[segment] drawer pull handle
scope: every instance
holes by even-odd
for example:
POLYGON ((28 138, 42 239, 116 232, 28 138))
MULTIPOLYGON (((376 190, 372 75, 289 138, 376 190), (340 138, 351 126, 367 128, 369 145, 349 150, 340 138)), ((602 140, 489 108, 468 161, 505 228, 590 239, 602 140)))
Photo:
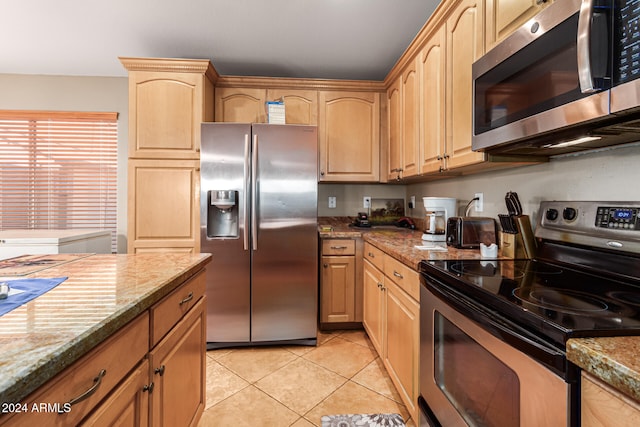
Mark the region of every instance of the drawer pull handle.
POLYGON ((403 279, 403 278, 402 274, 399 273, 394 270, 393 274, 394 274, 395 277, 397 277, 401 279, 403 279))
POLYGON ((163 375, 165 371, 165 365, 161 365, 160 367, 155 369, 154 372, 155 374, 159 374, 160 376, 164 376, 163 375))
POLYGON ((154 388, 154 383, 152 382, 148 385, 144 385, 142 390, 143 392, 147 392, 152 393, 152 392, 154 388))
POLYGON ((347 248, 347 246, 331 246, 331 249, 338 250, 348 249, 347 248))
POLYGON ((106 370, 102 369, 99 373, 93 380, 94 384, 86 391, 76 398, 72 399, 68 402, 69 406, 76 404, 86 399, 95 393, 101 384, 102 378, 106 375, 106 370))
POLYGON ((370 252, 368 252, 368 256, 372 258, 376 258, 375 257, 374 253, 370 252))
POLYGON ((193 293, 194 292, 190 292, 187 297, 186 297, 180 301, 179 305, 182 305, 192 300, 194 296, 193 293))
POLYGON ((378 282, 377 286, 381 289, 383 289, 383 284, 380 282, 378 282))

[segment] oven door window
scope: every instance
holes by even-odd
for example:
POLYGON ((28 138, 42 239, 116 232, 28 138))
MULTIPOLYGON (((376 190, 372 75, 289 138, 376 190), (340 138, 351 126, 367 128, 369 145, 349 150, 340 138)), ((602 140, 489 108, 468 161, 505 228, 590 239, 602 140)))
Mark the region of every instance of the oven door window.
POLYGON ((520 386, 518 377, 514 371, 480 345, 438 312, 436 310, 434 320, 434 368, 434 380, 447 398, 470 426, 486 426, 507 427, 520 425, 520 386))

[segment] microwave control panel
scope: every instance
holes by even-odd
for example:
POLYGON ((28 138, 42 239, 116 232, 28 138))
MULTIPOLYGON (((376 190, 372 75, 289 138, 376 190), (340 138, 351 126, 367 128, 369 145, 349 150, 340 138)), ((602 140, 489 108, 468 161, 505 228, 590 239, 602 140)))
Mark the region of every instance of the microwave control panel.
POLYGON ((596 219, 595 223, 596 227, 626 230, 640 230, 640 220, 639 213, 640 209, 628 207, 603 207, 599 206, 597 210, 596 219))

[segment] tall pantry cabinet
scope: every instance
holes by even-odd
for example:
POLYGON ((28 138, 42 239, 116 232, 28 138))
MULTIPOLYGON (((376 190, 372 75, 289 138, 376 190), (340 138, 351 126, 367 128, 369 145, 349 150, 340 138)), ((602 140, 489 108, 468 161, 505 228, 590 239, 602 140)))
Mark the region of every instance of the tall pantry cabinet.
POLYGON ((129 72, 129 150, 128 173, 128 253, 159 252, 197 252, 199 248, 199 192, 200 124, 204 121, 213 121, 214 85, 218 75, 209 60, 129 58, 120 57, 120 61, 129 72))

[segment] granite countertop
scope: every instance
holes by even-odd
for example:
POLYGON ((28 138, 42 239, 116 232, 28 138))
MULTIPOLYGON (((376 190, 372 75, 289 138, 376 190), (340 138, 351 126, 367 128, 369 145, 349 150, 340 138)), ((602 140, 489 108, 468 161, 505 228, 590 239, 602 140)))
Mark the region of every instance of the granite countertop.
POLYGON ((582 369, 600 379, 614 388, 640 402, 640 360, 638 356, 640 352, 640 337, 636 336, 626 337, 575 338, 567 340, 567 359, 582 369))
POLYGON ((332 218, 319 221, 319 238, 362 238, 394 258, 417 271, 422 260, 473 259, 480 259, 480 249, 459 249, 448 246, 443 242, 438 244, 448 249, 445 251, 420 250, 415 246, 423 246, 429 243, 422 240, 423 231, 413 230, 391 226, 376 226, 369 228, 359 228, 350 226, 349 222, 339 218, 332 218))
POLYGON ((50 291, 0 317, 0 403, 18 402, 95 347, 203 268, 211 259, 211 254, 165 254, 110 255, 91 255, 19 277, 0 276, 0 280, 10 280, 22 278, 42 278, 69 277, 50 291))

